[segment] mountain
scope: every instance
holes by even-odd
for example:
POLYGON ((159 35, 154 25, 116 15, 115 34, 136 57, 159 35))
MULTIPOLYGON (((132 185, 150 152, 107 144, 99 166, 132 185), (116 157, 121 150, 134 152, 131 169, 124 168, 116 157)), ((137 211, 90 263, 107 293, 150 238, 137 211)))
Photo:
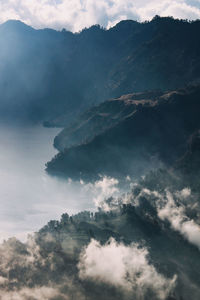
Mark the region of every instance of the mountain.
POLYGON ((183 89, 164 92, 157 91, 124 95, 116 99, 109 100, 95 107, 80 115, 76 122, 62 131, 55 139, 54 144, 61 152, 54 157, 51 162, 47 163, 47 171, 52 174, 59 174, 74 178, 97 178, 98 174, 117 177, 124 176, 142 176, 150 169, 161 167, 163 165, 170 166, 186 152, 187 148, 187 142, 191 135, 200 128, 199 114, 200 108, 200 84, 189 86, 183 89))
MULTIPOLYGON (((130 186, 128 191, 117 196, 103 197, 98 202, 99 208, 94 212, 86 211, 70 216, 66 213, 62 215, 60 220, 51 220, 37 232, 28 236, 27 242, 22 242, 14 238, 9 239, 0 244, 0 294, 5 299, 42 299, 57 300, 76 299, 101 300, 105 299, 142 300, 185 300, 189 299, 198 300, 200 293, 200 204, 199 199, 200 193, 199 176, 199 157, 200 147, 199 129, 188 138, 185 154, 168 169, 161 169, 152 171, 136 182, 129 181, 130 186)), ((102 187, 102 190, 106 190, 106 184, 102 179, 94 184, 102 187)), ((192 88, 188 89, 186 94, 191 96, 192 88)), ((183 104, 184 102, 183 95, 179 96, 183 104)), ((131 101, 145 101, 141 99, 131 101)), ((90 183, 90 187, 94 186, 90 183)))
POLYGON ((54 140, 54 146, 60 151, 62 151, 70 146, 75 146, 86 142, 92 139, 96 136, 117 125, 123 121, 129 118, 136 113, 136 111, 142 107, 146 107, 153 106, 157 105, 157 102, 162 93, 161 91, 153 91, 149 92, 137 93, 132 94, 124 95, 119 98, 115 99, 111 99, 102 103, 98 106, 93 107, 79 115, 68 127, 64 128, 54 140))
POLYGON ((66 30, 58 31, 48 29, 36 30, 18 21, 12 20, 0 25, 0 70, 3 75, 0 79, 0 89, 1 99, 0 104, 1 118, 9 118, 13 120, 17 118, 35 121, 44 121, 46 126, 67 126, 82 111, 111 98, 118 98, 122 95, 151 89, 176 89, 192 81, 198 81, 200 77, 199 49, 200 43, 199 33, 200 27, 200 21, 189 22, 182 20, 176 20, 172 18, 161 18, 157 16, 150 22, 139 23, 135 21, 122 21, 108 30, 104 29, 97 25, 93 26, 78 33, 72 33, 66 30))
POLYGON ((0 77, 0 117, 6 119, 42 122, 47 126, 59 126, 64 128, 55 138, 54 145, 60 152, 46 166, 46 171, 50 174, 78 180, 85 190, 94 194, 96 211, 85 211, 70 216, 65 212, 59 221, 51 220, 37 232, 28 236, 24 243, 13 237, 0 244, 0 294, 2 299, 99 300, 189 300, 199 300, 200 290, 200 145, 200 59, 199 55, 200 37, 200 21, 191 22, 157 17, 149 22, 122 21, 112 28, 106 30, 97 25, 74 34, 65 30, 60 32, 50 29, 36 30, 18 21, 12 20, 0 25, 0 71, 4 75, 0 77))
POLYGON ((94 213, 85 211, 69 217, 68 213, 63 214, 60 221, 52 220, 36 233, 28 238, 27 242, 23 243, 13 238, 0 245, 1 282, 0 287, 1 295, 8 299, 17 296, 26 299, 46 298, 51 299, 84 299, 93 300, 114 299, 176 300, 199 299, 200 287, 200 245, 199 241, 200 233, 199 217, 200 207, 196 197, 191 194, 189 189, 176 190, 172 192, 156 189, 157 182, 152 180, 152 186, 148 188, 148 180, 144 179, 139 183, 135 184, 129 192, 118 199, 113 198, 104 200, 107 205, 107 212, 100 208, 94 213))

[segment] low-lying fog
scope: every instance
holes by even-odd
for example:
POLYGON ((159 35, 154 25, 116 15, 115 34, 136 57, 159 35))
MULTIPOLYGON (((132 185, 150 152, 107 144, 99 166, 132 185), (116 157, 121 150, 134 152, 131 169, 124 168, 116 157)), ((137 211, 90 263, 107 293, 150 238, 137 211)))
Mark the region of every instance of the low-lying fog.
POLYGON ((15 236, 23 240, 27 234, 37 230, 51 219, 59 219, 62 213, 66 212, 72 214, 85 209, 92 209, 94 205, 92 199, 92 194, 80 184, 69 183, 66 181, 51 177, 45 173, 45 163, 55 155, 56 151, 53 147, 53 139, 60 129, 45 128, 41 127, 5 126, 0 125, 0 130, 0 241, 11 236, 15 236))

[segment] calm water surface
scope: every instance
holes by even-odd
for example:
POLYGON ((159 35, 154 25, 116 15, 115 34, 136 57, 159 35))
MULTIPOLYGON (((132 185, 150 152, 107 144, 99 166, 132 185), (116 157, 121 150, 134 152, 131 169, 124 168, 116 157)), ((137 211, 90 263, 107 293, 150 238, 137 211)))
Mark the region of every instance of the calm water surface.
POLYGON ((56 150, 52 147, 54 137, 60 130, 53 128, 34 127, 6 126, 1 125, 0 130, 0 241, 9 237, 15 236, 23 241, 27 234, 37 230, 51 219, 59 219, 61 214, 65 212, 72 214, 85 209, 93 209, 92 195, 85 190, 81 184, 70 183, 65 180, 61 180, 47 175, 44 170, 46 162, 52 158, 56 154, 56 150))

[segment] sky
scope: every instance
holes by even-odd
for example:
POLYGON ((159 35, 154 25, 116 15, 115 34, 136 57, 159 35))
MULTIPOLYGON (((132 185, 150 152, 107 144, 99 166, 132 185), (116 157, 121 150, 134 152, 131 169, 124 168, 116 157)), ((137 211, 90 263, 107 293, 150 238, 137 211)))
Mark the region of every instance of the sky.
POLYGON ((106 28, 113 26, 120 21, 126 19, 131 19, 140 21, 149 20, 155 15, 166 16, 172 16, 178 18, 194 20, 195 19, 200 19, 200 0, 120 0, 0 0, 0 24, 10 19, 18 19, 35 28, 42 28, 46 27, 60 30, 63 28, 75 32, 79 31, 84 28, 95 24, 99 24, 106 28))

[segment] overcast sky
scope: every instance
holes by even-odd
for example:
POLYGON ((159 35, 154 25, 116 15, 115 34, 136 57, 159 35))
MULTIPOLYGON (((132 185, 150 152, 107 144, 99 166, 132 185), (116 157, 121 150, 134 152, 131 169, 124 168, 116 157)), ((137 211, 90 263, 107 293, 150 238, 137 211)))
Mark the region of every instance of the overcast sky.
POLYGON ((60 29, 65 28, 72 31, 78 31, 85 27, 87 27, 97 23, 105 27, 109 27, 114 25, 122 19, 132 19, 141 21, 150 19, 157 14, 161 16, 173 16, 178 18, 191 19, 195 19, 200 18, 200 0, 120 0, 0 0, 0 23, 1 23, 9 19, 18 19, 36 28, 50 27, 51 28, 60 29))

